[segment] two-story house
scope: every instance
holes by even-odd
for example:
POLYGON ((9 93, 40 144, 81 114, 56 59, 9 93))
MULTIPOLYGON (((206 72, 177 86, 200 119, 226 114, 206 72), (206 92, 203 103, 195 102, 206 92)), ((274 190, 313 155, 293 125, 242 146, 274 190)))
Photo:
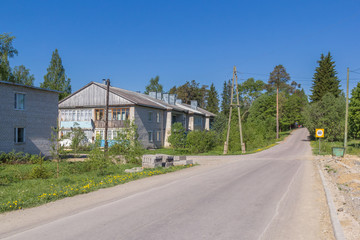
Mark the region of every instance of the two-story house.
MULTIPOLYGON (((138 128, 139 140, 145 148, 157 148, 170 145, 167 140, 170 134, 172 124, 180 121, 187 130, 206 129, 210 129, 211 122, 215 115, 202 109, 197 107, 197 103, 193 101, 193 106, 183 104, 176 99, 176 95, 156 93, 151 93, 148 95, 126 90, 111 86, 109 92, 108 133, 108 140, 116 138, 117 132, 123 128, 126 120, 134 121, 138 128)), ((105 121, 106 85, 94 82, 90 83, 59 102, 59 116, 60 126, 62 130, 61 134, 67 134, 75 124, 83 129, 89 142, 93 142, 98 137, 104 142, 105 121)))
POLYGON ((57 127, 58 105, 58 91, 49 90, 36 87, 0 81, 0 96, 1 100, 0 107, 0 151, 7 152, 13 151, 34 154, 50 155, 51 137, 52 127, 57 127))

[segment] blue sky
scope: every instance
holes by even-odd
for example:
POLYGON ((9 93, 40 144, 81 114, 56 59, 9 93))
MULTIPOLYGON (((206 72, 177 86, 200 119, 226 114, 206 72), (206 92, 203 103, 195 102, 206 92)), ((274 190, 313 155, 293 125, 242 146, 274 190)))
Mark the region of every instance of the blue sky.
MULTIPOLYGON (((232 78, 232 69, 235 64, 238 71, 247 74, 239 74, 240 79, 253 78, 268 81, 268 75, 276 65, 283 64, 293 80, 301 83, 306 92, 310 94, 311 80, 321 54, 330 51, 336 63, 336 69, 341 80, 342 87, 346 86, 346 68, 353 70, 360 68, 360 1, 355 0, 337 1, 333 0, 291 1, 211 1, 171 1, 135 1, 18 1, 14 0, 3 2, 0 17, 0 33, 10 33, 15 36, 14 46, 20 53, 10 61, 12 67, 23 64, 36 76, 35 86, 39 86, 43 79, 54 49, 58 49, 68 76, 71 80, 73 92, 90 82, 110 78, 113 86, 136 91, 143 91, 151 78, 158 75, 165 90, 192 80, 207 85, 214 83, 220 95, 224 81, 232 78)), ((360 74, 350 73, 350 88, 352 89, 360 79, 360 74)))

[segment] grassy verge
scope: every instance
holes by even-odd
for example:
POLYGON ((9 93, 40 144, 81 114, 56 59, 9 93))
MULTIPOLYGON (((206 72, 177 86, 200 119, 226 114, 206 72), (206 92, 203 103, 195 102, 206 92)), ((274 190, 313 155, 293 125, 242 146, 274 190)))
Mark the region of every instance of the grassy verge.
MULTIPOLYGON (((34 166, 33 164, 13 165, 1 165, 1 177, 8 180, 0 182, 0 212, 4 212, 37 206, 46 203, 67 197, 90 192, 102 188, 106 188, 138 179, 155 175, 163 174, 189 167, 190 166, 179 166, 167 168, 145 169, 144 171, 136 173, 125 173, 124 170, 135 166, 130 164, 122 165, 115 165, 108 169, 109 174, 101 175, 97 171, 83 172, 84 162, 70 163, 63 162, 60 166, 61 174, 60 178, 36 179, 31 179, 27 174, 34 166)), ((56 164, 52 162, 45 162, 44 167, 53 171, 56 167, 56 164)))
MULTIPOLYGON (((146 150, 144 154, 157 154, 178 155, 193 155, 206 156, 210 156, 223 155, 223 145, 219 145, 209 152, 196 154, 190 153, 183 151, 179 151, 169 148, 163 148, 151 150, 146 150)), ((284 140, 286 137, 290 135, 291 131, 288 131, 284 132, 280 132, 279 135, 279 139, 273 139, 269 141, 265 144, 263 145, 259 145, 257 148, 253 149, 247 150, 246 154, 256 153, 257 152, 265 150, 274 146, 279 142, 284 140)), ((242 153, 241 151, 237 151, 231 152, 231 151, 227 154, 230 155, 241 155, 242 153)))
MULTIPOLYGON (((344 142, 329 142, 322 140, 321 139, 320 146, 320 155, 331 155, 332 153, 332 148, 335 147, 344 147, 344 142)), ((360 140, 351 140, 348 142, 348 146, 346 150, 346 154, 355 155, 360 155, 360 140)), ((319 141, 317 140, 315 141, 311 141, 311 145, 313 152, 314 155, 319 155, 319 141)))

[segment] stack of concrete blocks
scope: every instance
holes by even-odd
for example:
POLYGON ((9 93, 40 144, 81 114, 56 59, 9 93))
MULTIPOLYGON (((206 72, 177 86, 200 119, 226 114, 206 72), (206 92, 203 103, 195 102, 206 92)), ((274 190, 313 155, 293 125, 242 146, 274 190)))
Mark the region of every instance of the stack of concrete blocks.
POLYGON ((162 160, 163 160, 162 156, 152 155, 143 155, 142 160, 142 167, 147 168, 163 167, 162 166, 162 160))
POLYGON ((162 159, 162 165, 163 167, 167 167, 174 166, 174 156, 163 154, 158 154, 155 156, 163 158, 162 159))
POLYGON ((174 156, 174 166, 182 166, 186 165, 193 164, 193 160, 187 160, 186 156, 174 156))

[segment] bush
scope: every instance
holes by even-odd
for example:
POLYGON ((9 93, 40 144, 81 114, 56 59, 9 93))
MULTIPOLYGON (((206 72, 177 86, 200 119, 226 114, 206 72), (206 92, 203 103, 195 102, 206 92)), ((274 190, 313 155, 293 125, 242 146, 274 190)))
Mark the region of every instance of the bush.
POLYGON ((176 150, 180 150, 185 149, 186 145, 186 132, 184 127, 183 127, 182 123, 178 122, 172 125, 171 131, 171 135, 169 136, 168 140, 172 147, 176 150))
POLYGON ((205 131, 193 131, 188 133, 187 138, 187 148, 190 153, 200 153, 207 152, 213 149, 216 145, 216 133, 212 131, 207 131, 203 130, 205 131))
POLYGON ((0 163, 11 164, 23 164, 30 163, 34 164, 39 162, 41 157, 41 155, 31 155, 27 153, 26 154, 22 152, 15 152, 15 150, 12 151, 8 153, 2 152, 0 154, 0 163))
POLYGON ((49 178, 53 175, 52 174, 50 170, 46 168, 41 164, 42 165, 36 166, 34 167, 31 172, 30 175, 31 178, 38 179, 38 178, 45 179, 49 178))

